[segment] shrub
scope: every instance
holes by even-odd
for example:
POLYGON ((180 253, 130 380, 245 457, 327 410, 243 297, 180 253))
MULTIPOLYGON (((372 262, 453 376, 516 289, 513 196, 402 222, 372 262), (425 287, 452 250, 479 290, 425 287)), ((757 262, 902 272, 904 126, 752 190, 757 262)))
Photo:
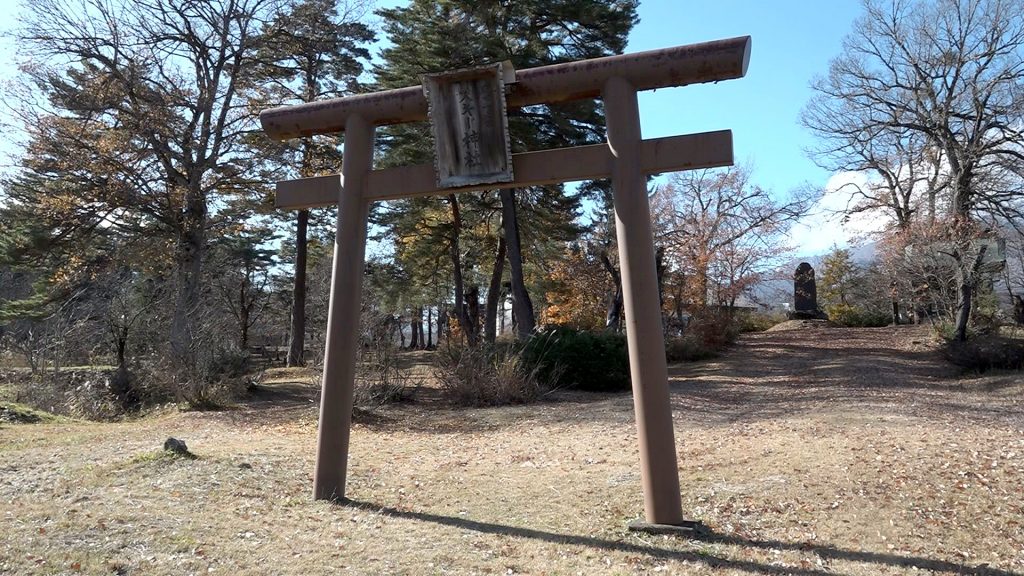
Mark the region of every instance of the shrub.
POLYGON ((194 366, 183 380, 177 384, 176 392, 180 400, 185 402, 189 408, 200 410, 215 410, 224 408, 260 379, 260 375, 250 375, 250 359, 248 351, 231 345, 212 348, 209 352, 199 355, 194 366))
POLYGON ((566 327, 555 327, 540 331, 527 342, 523 352, 528 365, 535 366, 542 381, 550 387, 562 387, 601 392, 630 390, 629 362, 625 336, 616 333, 579 331, 566 327))
POLYGON ((51 370, 44 370, 32 375, 25 375, 25 380, 19 383, 15 397, 15 401, 49 413, 91 420, 113 420, 124 414, 121 403, 111 389, 111 382, 117 376, 115 371, 96 369, 67 369, 57 371, 51 370))
POLYGON ((1024 341, 991 335, 978 335, 964 342, 954 341, 949 342, 945 351, 946 357, 953 363, 966 369, 977 372, 983 372, 994 369, 1020 370, 1024 368, 1024 341))
POLYGON ((443 390, 450 400, 459 405, 472 406, 489 406, 524 403, 534 399, 541 393, 541 386, 537 366, 525 360, 522 351, 510 346, 495 346, 459 347, 452 345, 438 349, 435 357, 434 372, 443 390))
POLYGON ((248 351, 234 346, 226 346, 215 349, 213 353, 203 359, 201 368, 203 377, 209 382, 215 382, 227 378, 238 378, 246 375, 250 369, 250 355, 248 351))
MULTIPOLYGON (((943 321, 939 322, 933 323, 933 328, 938 336, 944 340, 949 341, 953 341, 955 336, 955 323, 948 321, 943 321)), ((977 335, 969 325, 966 332, 969 339, 977 335)))
POLYGON ((702 346, 716 353, 735 341, 740 333, 740 323, 737 319, 738 315, 724 310, 708 309, 694 316, 686 328, 683 337, 690 336, 696 338, 702 346))
POLYGON ((688 361, 696 361, 708 359, 717 356, 718 352, 704 344, 699 337, 693 334, 684 334, 683 336, 666 338, 666 360, 670 363, 688 361))
POLYGON ((788 320, 784 314, 776 313, 743 312, 737 314, 735 318, 737 331, 740 333, 763 332, 774 326, 788 320))
POLYGON ((409 400, 414 392, 414 387, 410 386, 406 379, 397 379, 385 376, 382 380, 373 378, 367 379, 360 378, 356 380, 354 390, 354 405, 360 407, 378 407, 409 400))
POLYGON ((892 315, 891 311, 883 311, 868 309, 847 304, 827 305, 826 310, 830 321, 841 326, 852 327, 881 327, 886 326, 892 323, 892 315))
POLYGON ((408 370, 401 368, 398 356, 399 350, 387 337, 374 339, 360 350, 358 354, 356 379, 354 393, 354 402, 356 406, 367 407, 377 407, 392 403, 409 400, 417 387, 412 385, 408 370))
POLYGON ((668 362, 699 361, 715 357, 725 348, 735 342, 741 333, 763 331, 784 320, 784 316, 764 314, 739 310, 730 310, 726 308, 708 308, 691 317, 680 334, 666 337, 666 358, 668 362))

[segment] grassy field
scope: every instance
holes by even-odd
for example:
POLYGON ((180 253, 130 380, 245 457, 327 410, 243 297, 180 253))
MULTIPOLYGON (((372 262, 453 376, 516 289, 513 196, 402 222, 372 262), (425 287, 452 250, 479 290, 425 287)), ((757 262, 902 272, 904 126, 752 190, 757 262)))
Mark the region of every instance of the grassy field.
POLYGON ((550 574, 792 574, 801 576, 915 574, 1024 575, 1024 383, 1019 373, 964 377, 942 361, 928 336, 914 328, 844 329, 818 327, 748 336, 718 361, 672 367, 672 393, 684 511, 708 528, 693 539, 628 533, 625 524, 643 513, 631 396, 562 393, 535 405, 459 411, 431 399, 360 413, 353 431, 347 505, 314 502, 310 499, 316 432, 316 392, 306 375, 292 371, 272 373, 265 392, 231 410, 213 413, 166 411, 131 422, 104 424, 69 421, 0 425, 0 574, 550 574), (184 439, 197 459, 171 458, 160 450, 168 435, 184 439))

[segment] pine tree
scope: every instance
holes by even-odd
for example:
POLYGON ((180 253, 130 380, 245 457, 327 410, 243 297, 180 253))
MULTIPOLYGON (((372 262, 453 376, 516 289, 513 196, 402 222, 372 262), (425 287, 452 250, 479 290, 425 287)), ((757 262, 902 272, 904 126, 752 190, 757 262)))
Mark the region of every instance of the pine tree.
MULTIPOLYGON (((373 32, 357 19, 362 15, 352 5, 346 4, 339 6, 337 0, 305 0, 292 6, 267 26, 259 55, 261 75, 266 83, 264 98, 266 105, 281 105, 315 101, 355 93, 358 89, 357 79, 363 70, 362 61, 370 59, 365 46, 376 38, 373 32)), ((273 142, 261 135, 256 140, 258 152, 272 157, 279 176, 286 176, 294 165, 300 178, 336 172, 340 169, 341 156, 337 138, 310 137, 284 142, 273 142)), ((307 235, 310 222, 310 210, 304 209, 297 212, 294 239, 294 267, 289 348, 287 358, 287 366, 298 366, 304 363, 306 308, 307 235)))
MULTIPOLYGON (((374 69, 378 88, 395 88, 418 84, 422 74, 471 67, 508 60, 519 70, 558 62, 622 53, 628 34, 636 20, 636 1, 606 1, 534 0, 514 3, 491 0, 482 2, 414 0, 406 7, 378 11, 392 46, 382 51, 383 62, 374 69)), ((527 336, 534 326, 534 313, 529 294, 522 245, 544 240, 569 240, 580 231, 564 218, 578 213, 580 198, 564 195, 561 185, 526 191, 503 190, 499 195, 502 238, 506 256, 492 267, 491 290, 497 285, 505 259, 509 262, 514 312, 520 337, 527 336), (562 219, 557 227, 541 227, 555 220, 551 211, 559 211, 562 219)), ((580 101, 556 106, 540 105, 509 112, 509 127, 513 152, 580 145, 604 140, 602 108, 594 101, 580 101)), ((423 123, 391 127, 382 136, 388 164, 428 163, 431 159, 429 126, 423 123)), ((462 267, 456 214, 463 209, 462 200, 451 195, 447 200, 451 214, 448 244, 455 283, 460 285, 462 267)), ((467 327, 470 320, 458 289, 454 297, 456 316, 467 327)), ((494 314, 493 295, 489 294, 488 314, 494 314)), ((494 326, 493 317, 488 317, 485 326, 494 326)), ((422 203, 409 201, 406 205, 411 207, 422 203)), ((496 248, 490 254, 501 255, 496 248)))

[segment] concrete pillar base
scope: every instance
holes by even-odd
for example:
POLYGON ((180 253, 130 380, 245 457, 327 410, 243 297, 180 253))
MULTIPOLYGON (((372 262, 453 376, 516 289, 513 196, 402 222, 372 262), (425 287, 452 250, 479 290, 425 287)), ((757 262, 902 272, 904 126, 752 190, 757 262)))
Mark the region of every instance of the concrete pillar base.
POLYGON ((698 521, 689 521, 685 520, 677 524, 658 524, 652 523, 642 520, 635 520, 628 523, 627 528, 629 532, 640 532, 655 535, 668 535, 686 537, 691 537, 695 535, 707 532, 706 527, 698 521))

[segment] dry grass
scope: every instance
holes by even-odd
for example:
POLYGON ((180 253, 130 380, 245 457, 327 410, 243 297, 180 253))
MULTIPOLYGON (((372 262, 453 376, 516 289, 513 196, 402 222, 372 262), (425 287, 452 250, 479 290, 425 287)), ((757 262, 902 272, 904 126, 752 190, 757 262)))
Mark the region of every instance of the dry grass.
POLYGON ((56 423, 2 426, 0 436, 0 573, 21 574, 593 574, 793 574, 801 576, 905 574, 1024 574, 1024 422, 1020 402, 1024 388, 1018 373, 965 381, 940 362, 926 336, 913 330, 815 328, 746 336, 735 349, 714 362, 674 368, 673 396, 684 510, 710 528, 700 539, 682 539, 626 533, 624 524, 642 511, 631 403, 629 396, 562 394, 557 401, 524 406, 455 411, 432 403, 405 404, 362 415, 353 433, 348 493, 356 502, 342 506, 309 500, 316 428, 315 392, 301 373, 285 374, 255 401, 223 413, 167 413, 123 424, 56 423), (186 440, 197 460, 168 458, 158 450, 169 434, 186 440))

